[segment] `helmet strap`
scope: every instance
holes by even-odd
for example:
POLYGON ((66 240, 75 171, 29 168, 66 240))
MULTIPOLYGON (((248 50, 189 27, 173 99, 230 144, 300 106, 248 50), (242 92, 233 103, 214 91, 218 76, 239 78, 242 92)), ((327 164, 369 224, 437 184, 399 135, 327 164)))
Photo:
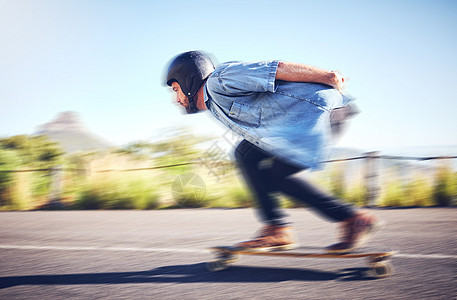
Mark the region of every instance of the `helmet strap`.
POLYGON ((196 105, 196 100, 197 100, 195 96, 193 96, 188 98, 189 102, 189 107, 186 108, 186 110, 187 114, 191 114, 196 113, 199 111, 196 105))

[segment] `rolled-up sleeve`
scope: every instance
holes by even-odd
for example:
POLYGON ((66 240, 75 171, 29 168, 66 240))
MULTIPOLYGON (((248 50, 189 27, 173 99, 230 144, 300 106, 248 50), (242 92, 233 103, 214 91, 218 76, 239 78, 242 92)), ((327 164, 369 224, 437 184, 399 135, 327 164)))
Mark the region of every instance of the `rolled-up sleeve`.
POLYGON ((226 63, 218 67, 213 74, 212 74, 208 83, 211 89, 227 95, 241 95, 256 92, 275 92, 275 78, 279 61, 275 60, 273 61, 251 62, 234 62, 226 63))

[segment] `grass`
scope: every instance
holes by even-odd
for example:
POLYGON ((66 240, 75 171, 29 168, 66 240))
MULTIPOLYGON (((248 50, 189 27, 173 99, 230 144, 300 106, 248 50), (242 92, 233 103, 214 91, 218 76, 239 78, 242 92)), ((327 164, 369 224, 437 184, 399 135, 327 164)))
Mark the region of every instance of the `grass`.
POLYGON ((73 207, 77 209, 155 209, 159 207, 159 199, 157 187, 147 178, 124 173, 122 174, 113 174, 97 177, 82 187, 75 200, 73 207))
POLYGON ((433 190, 433 198, 436 205, 443 206, 449 206, 455 203, 457 196, 457 172, 453 173, 451 169, 445 165, 441 165, 436 174, 435 184, 433 190))
POLYGON ((353 205, 361 207, 362 206, 368 205, 367 201, 367 191, 365 187, 362 183, 357 183, 352 186, 346 190, 344 197, 345 200, 353 205))
POLYGON ((402 206, 417 206, 421 207, 430 206, 434 205, 433 196, 433 185, 430 181, 423 177, 419 175, 415 175, 412 181, 406 184, 404 190, 405 188, 405 196, 402 202, 402 206))
POLYGON ((378 205, 380 206, 395 207, 399 206, 403 206, 402 203, 405 199, 405 195, 402 184, 397 180, 389 180, 384 184, 383 189, 378 205))
MULTIPOLYGON (((96 173, 101 169, 122 169, 146 167, 144 160, 132 162, 127 158, 115 156, 105 157, 101 156, 90 162, 89 168, 93 172, 64 172, 61 195, 65 205, 75 209, 147 209, 195 207, 209 207, 236 208, 255 207, 255 200, 236 169, 230 169, 222 176, 216 178, 201 166, 186 166, 186 168, 176 168, 130 172, 116 172, 96 173), (204 183, 204 189, 192 185, 186 186, 179 195, 173 194, 172 184, 183 174, 188 172, 198 174, 204 183)), ((407 181, 401 179, 392 172, 384 176, 389 179, 381 183, 381 192, 377 205, 386 207, 427 206, 439 205, 448 206, 457 204, 457 173, 452 171, 449 166, 443 165, 438 170, 433 180, 418 173, 407 181)), ((9 180, 9 185, 3 189, 1 210, 26 210, 33 209, 47 202, 51 186, 51 178, 48 174, 38 172, 34 173, 15 173, 9 180)), ((344 169, 339 165, 325 171, 311 174, 307 179, 332 194, 356 206, 366 206, 367 191, 360 173, 358 179, 348 182, 343 175, 344 169)), ((302 206, 287 197, 279 196, 281 207, 291 208, 302 206)))

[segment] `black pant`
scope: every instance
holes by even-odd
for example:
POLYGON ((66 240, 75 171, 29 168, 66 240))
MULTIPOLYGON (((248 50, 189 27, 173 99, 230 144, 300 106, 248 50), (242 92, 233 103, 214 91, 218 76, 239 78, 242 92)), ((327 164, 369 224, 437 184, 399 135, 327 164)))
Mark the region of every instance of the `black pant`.
POLYGON ((235 151, 235 157, 240 168, 246 180, 258 203, 262 219, 265 223, 277 225, 286 225, 285 215, 281 212, 278 201, 271 193, 281 192, 311 206, 319 212, 325 217, 333 221, 341 221, 354 216, 355 212, 352 206, 341 202, 337 199, 327 194, 303 179, 292 176, 291 175, 304 170, 280 160, 244 139, 237 147, 235 151))

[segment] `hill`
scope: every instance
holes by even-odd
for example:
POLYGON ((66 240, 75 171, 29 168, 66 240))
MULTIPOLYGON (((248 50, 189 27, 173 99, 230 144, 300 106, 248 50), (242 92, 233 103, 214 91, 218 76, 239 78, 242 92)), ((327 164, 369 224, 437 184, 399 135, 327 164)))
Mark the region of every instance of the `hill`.
POLYGON ((82 151, 101 151, 112 147, 113 145, 95 134, 89 131, 83 123, 79 115, 75 112, 67 111, 58 114, 56 118, 49 122, 42 125, 38 126, 36 134, 46 135, 51 139, 59 143, 67 153, 82 151))

